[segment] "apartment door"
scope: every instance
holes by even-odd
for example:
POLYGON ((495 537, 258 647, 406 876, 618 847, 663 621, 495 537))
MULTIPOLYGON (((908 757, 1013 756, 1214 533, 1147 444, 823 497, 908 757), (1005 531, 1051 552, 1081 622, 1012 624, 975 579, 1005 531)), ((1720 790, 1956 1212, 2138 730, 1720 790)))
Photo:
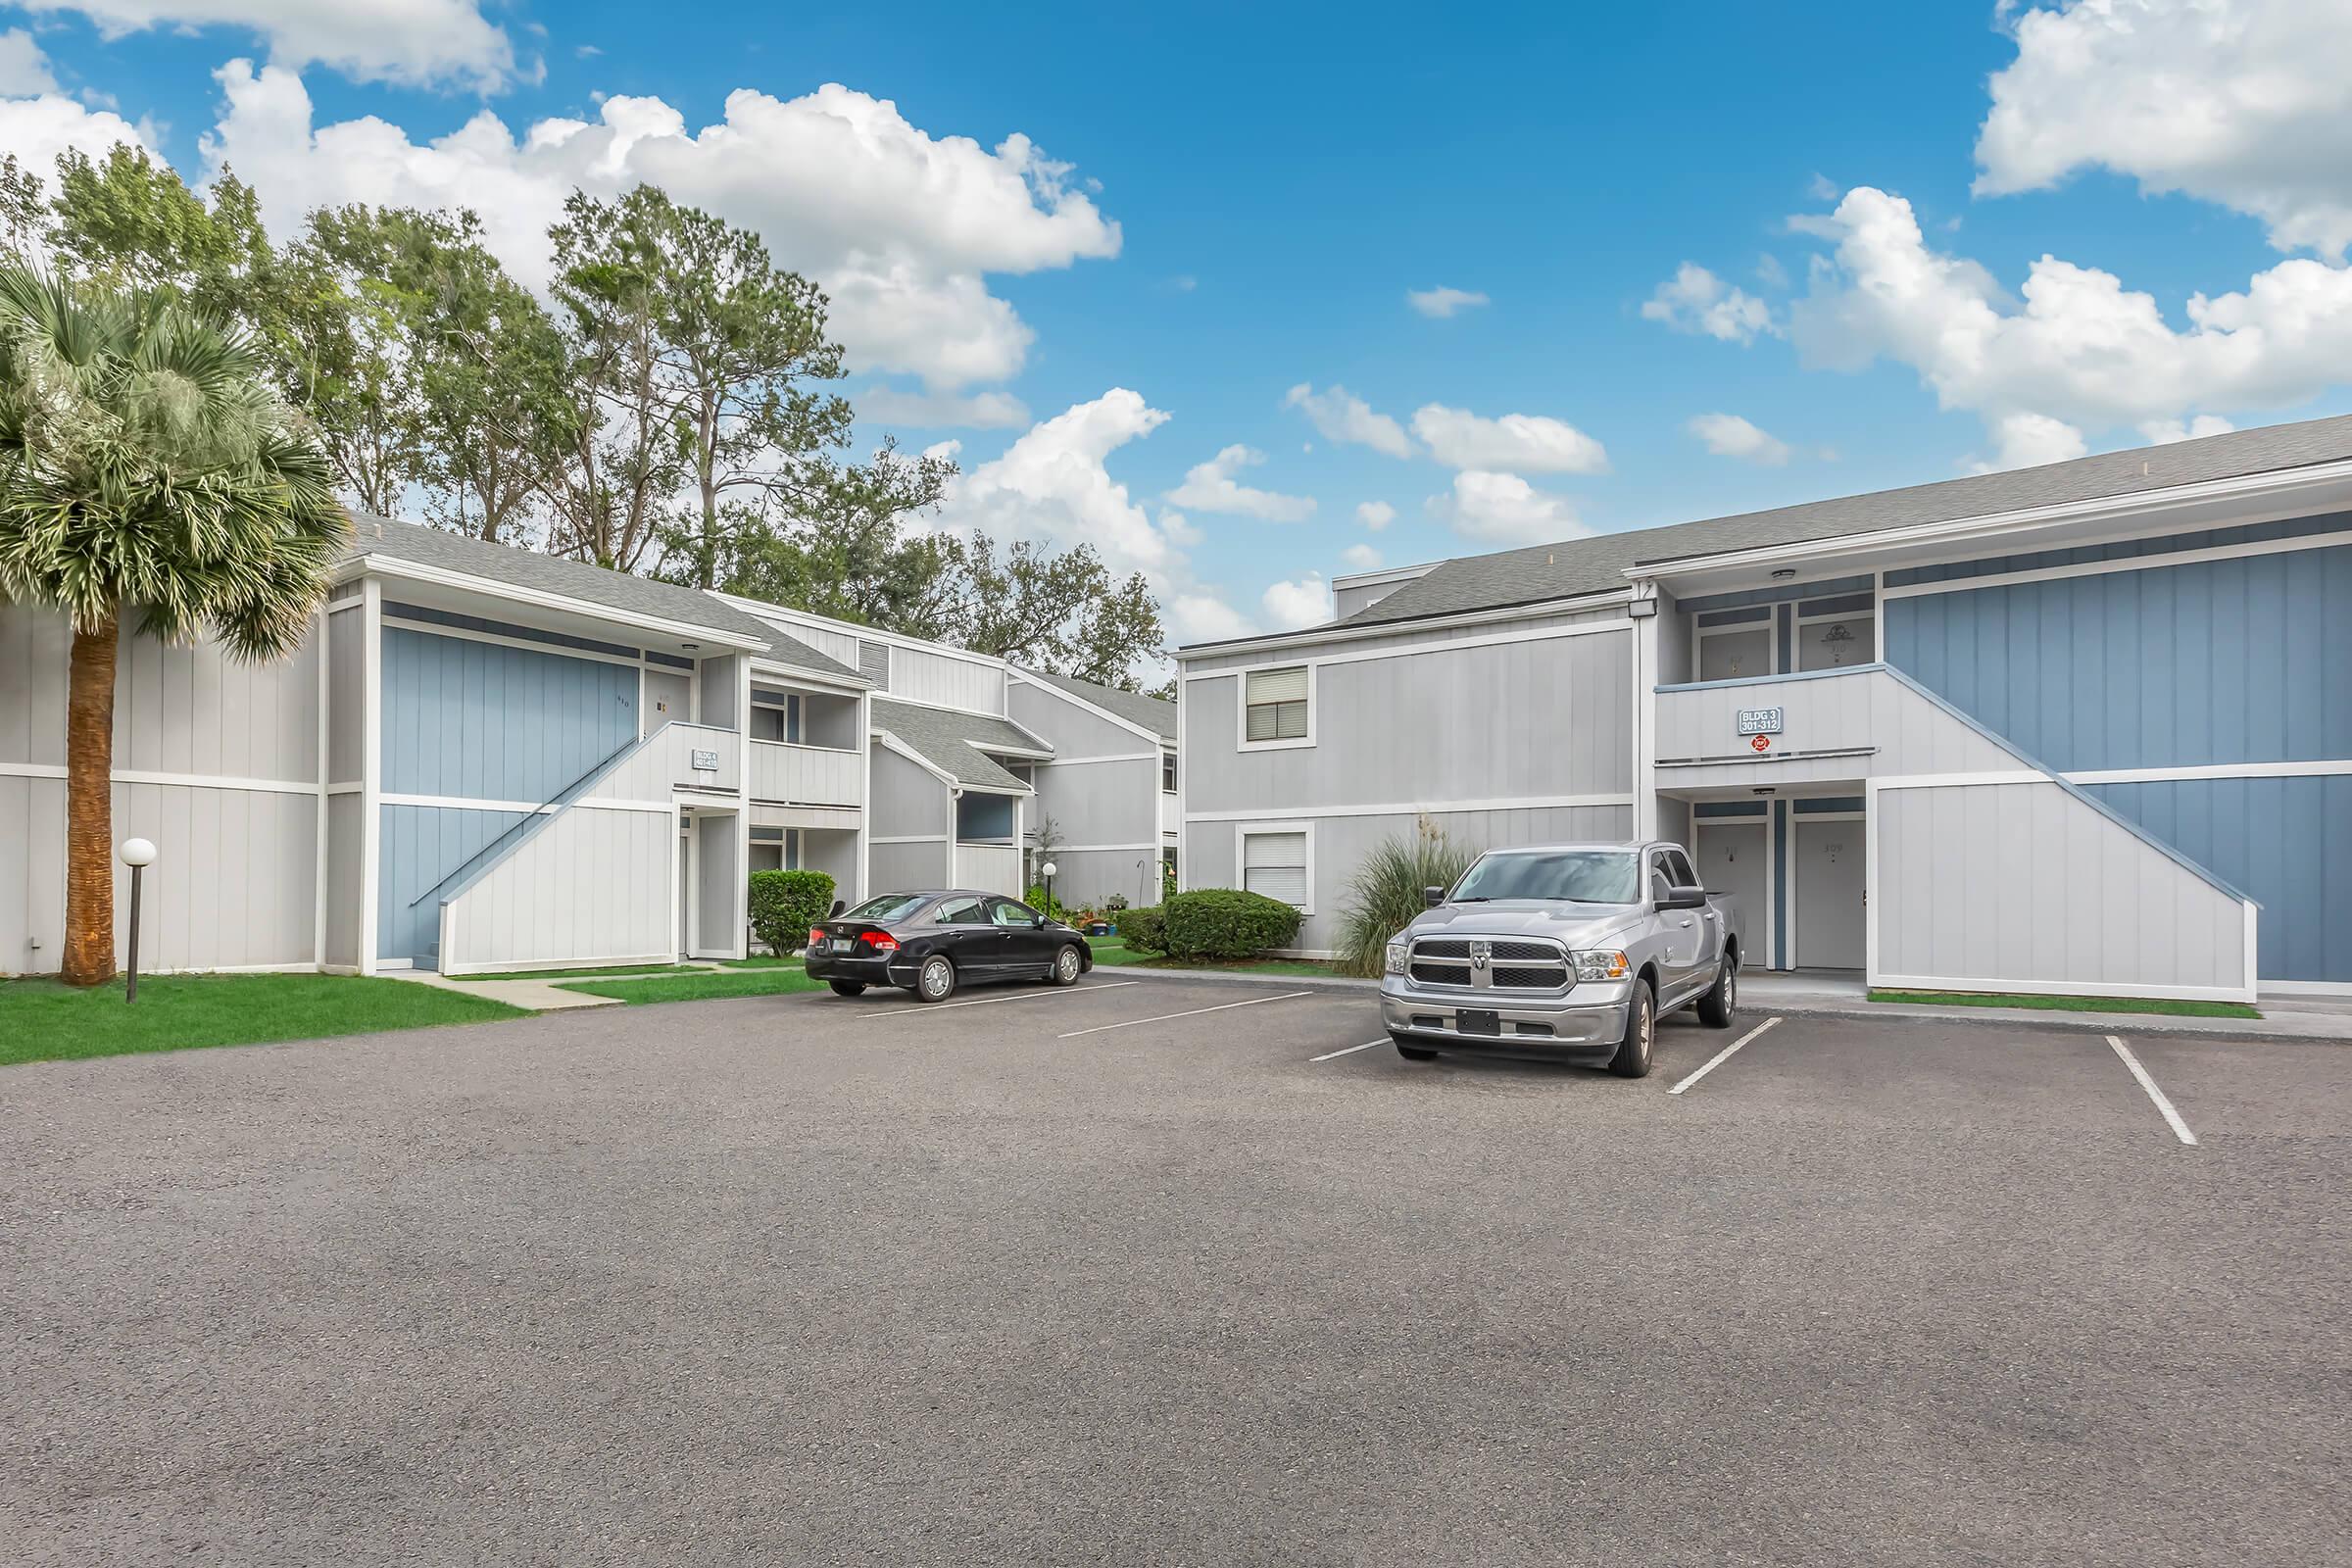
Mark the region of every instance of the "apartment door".
POLYGON ((1828 816, 1799 814, 1793 818, 1794 942, 1791 961, 1799 967, 1862 969, 1866 960, 1864 818, 1860 814, 1828 816))
POLYGON ((1703 818, 1693 823, 1693 857, 1698 877, 1709 891, 1733 896, 1744 944, 1743 964, 1760 967, 1770 963, 1766 937, 1769 904, 1768 827, 1764 816, 1740 819, 1703 818))

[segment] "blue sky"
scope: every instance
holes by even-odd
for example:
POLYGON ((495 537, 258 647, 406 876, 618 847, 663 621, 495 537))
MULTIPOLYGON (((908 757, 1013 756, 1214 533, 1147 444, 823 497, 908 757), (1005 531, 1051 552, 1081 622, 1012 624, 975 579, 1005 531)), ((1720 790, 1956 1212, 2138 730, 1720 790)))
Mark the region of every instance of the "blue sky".
POLYGON ((274 225, 318 200, 467 200, 518 216, 578 180, 651 177, 767 234, 781 255, 837 285, 854 400, 912 447, 953 441, 967 476, 938 524, 1094 542, 1115 563, 1151 571, 1184 639, 1300 622, 1334 571, 1707 515, 2350 408, 2352 296, 2341 262, 2352 227, 2352 110, 2320 67, 2352 41, 2328 0, 2248 0, 2200 16, 2168 1, 1987 6, 1491 8, 1472 25, 1437 26, 1427 8, 1090 7, 698 8, 691 25, 653 24, 643 7, 356 0, 323 17, 276 0, 96 0, 0 16, 1 147, 28 156, 133 132, 199 180, 223 157, 260 187, 274 225), (514 139, 547 120, 589 123, 564 156, 432 147, 487 111, 514 139), (1445 287, 1486 296, 1445 318, 1416 311, 1407 292, 1445 287), (639 100, 624 155, 596 152, 615 100, 639 100), (1349 441, 1300 404, 1338 416, 1335 385, 1365 406, 1349 441), (2299 102, 2274 119, 2240 112, 2248 81, 2299 102), (2201 133, 2175 133, 2201 92, 2221 107, 2201 133), (142 18, 202 14, 238 23, 131 28, 142 18), (1680 304, 1659 294, 1688 264, 1705 270, 1680 304), (2158 68, 2174 75, 2163 101, 2134 100, 2158 68))

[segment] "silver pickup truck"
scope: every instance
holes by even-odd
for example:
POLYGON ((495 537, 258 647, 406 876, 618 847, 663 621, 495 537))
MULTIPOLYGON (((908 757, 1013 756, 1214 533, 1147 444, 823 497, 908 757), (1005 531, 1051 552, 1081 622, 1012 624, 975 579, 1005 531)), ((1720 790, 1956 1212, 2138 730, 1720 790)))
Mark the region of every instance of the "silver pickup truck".
POLYGON ((1522 1054, 1605 1065, 1623 1077, 1648 1075, 1658 1017, 1690 1004, 1708 1025, 1727 1029, 1735 1019, 1739 968, 1745 949, 1736 900, 1703 890, 1680 845, 1653 842, 1630 845, 1553 845, 1493 851, 1481 857, 1451 889, 1426 889, 1430 908, 1388 943, 1382 993, 1384 1022, 1402 1057, 1424 1061, 1446 1050, 1522 1054))

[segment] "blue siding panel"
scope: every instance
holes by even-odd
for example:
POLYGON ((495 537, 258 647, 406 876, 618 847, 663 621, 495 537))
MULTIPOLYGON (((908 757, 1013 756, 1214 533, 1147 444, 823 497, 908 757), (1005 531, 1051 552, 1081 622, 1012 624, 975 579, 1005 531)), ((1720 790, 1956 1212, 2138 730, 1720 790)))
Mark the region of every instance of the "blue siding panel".
POLYGON ((2185 780, 2089 786, 2086 792, 2245 892, 2260 904, 2258 973, 2266 980, 2352 982, 2352 774, 2304 777, 2185 780))
POLYGON ((436 896, 412 908, 412 903, 524 817, 521 812, 392 805, 381 807, 378 958, 407 959, 420 957, 438 941, 439 900, 436 896))
POLYGON ((2061 771, 2348 759, 2352 751, 2352 547, 2338 547, 1893 598, 1886 607, 1886 661, 2033 757, 2061 771))
POLYGON ((637 736, 638 670, 632 666, 395 628, 384 630, 383 788, 389 793, 540 802, 551 798, 637 736))

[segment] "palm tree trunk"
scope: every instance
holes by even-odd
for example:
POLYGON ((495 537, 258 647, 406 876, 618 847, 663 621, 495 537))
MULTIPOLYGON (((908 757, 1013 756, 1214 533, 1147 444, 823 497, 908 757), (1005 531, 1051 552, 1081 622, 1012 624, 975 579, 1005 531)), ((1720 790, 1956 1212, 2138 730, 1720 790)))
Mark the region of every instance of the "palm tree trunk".
POLYGON ((63 979, 71 985, 91 986, 108 980, 116 973, 113 851, 111 816, 112 737, 118 648, 118 618, 110 613, 101 625, 74 631, 71 650, 67 724, 67 891, 63 979))

